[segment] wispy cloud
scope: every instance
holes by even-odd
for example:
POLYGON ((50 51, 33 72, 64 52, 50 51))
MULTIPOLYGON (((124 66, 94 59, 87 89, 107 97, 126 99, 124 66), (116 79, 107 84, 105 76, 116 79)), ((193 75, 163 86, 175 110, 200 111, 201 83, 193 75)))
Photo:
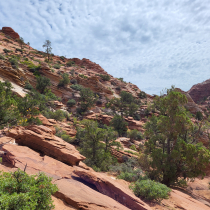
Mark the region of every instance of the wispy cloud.
POLYGON ((42 50, 43 42, 47 39, 51 40, 54 54, 64 55, 68 57, 88 58, 93 61, 100 64, 107 72, 117 77, 122 77, 127 81, 137 84, 139 88, 149 93, 154 93, 158 94, 163 88, 169 87, 173 84, 187 91, 194 84, 210 78, 210 36, 210 4, 209 0, 176 0, 172 1, 164 0, 135 0, 131 1, 121 0, 45 0, 8 0, 6 1, 0 1, 0 27, 5 26, 10 26, 15 30, 23 37, 25 41, 29 41, 34 48, 42 50))

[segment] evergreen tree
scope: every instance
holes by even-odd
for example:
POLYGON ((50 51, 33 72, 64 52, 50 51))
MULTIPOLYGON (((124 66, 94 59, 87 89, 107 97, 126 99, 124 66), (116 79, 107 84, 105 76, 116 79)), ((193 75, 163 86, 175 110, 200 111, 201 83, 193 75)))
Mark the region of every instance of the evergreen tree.
POLYGON ((168 186, 172 184, 177 184, 181 179, 184 180, 188 177, 189 178, 193 178, 199 175, 204 175, 204 170, 210 158, 209 151, 200 144, 192 144, 191 139, 190 131, 192 130, 193 126, 190 119, 184 106, 187 102, 186 96, 176 91, 172 88, 173 89, 168 90, 166 96, 157 97, 155 100, 155 106, 160 112, 160 116, 152 116, 145 126, 146 130, 145 134, 150 139, 145 143, 146 147, 146 152, 151 158, 151 167, 149 173, 151 178, 159 181, 168 186))

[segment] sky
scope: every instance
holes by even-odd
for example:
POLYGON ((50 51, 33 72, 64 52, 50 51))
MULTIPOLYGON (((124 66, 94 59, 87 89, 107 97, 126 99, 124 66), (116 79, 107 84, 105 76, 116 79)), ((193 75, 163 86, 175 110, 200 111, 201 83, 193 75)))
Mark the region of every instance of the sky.
POLYGON ((86 58, 98 64, 114 77, 123 78, 126 82, 130 82, 137 85, 140 89, 150 94, 158 94, 165 88, 170 88, 172 84, 187 92, 194 84, 202 82, 210 78, 210 0, 204 0, 121 0, 0 0, 0 29, 4 26, 12 27, 23 38, 25 42, 29 42, 33 48, 44 51, 42 46, 45 40, 50 40, 52 44, 52 52, 56 55, 65 56, 68 58, 86 58))

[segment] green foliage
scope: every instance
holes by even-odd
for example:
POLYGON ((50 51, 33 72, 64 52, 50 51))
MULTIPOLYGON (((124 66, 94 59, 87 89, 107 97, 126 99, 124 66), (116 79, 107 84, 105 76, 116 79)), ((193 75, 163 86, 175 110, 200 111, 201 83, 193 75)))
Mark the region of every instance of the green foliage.
POLYGON ((143 136, 141 132, 135 129, 134 130, 130 130, 128 133, 128 137, 129 137, 131 141, 136 140, 142 140, 143 138, 143 136))
POLYGON ((41 77, 36 77, 37 82, 36 87, 37 90, 40 91, 41 95, 42 94, 45 92, 46 88, 50 86, 51 85, 50 80, 49 78, 43 76, 41 77))
POLYGON ((5 60, 5 58, 1 53, 0 56, 0 60, 5 60))
POLYGON ((67 73, 63 73, 65 74, 62 74, 62 79, 59 81, 58 88, 63 87, 64 87, 70 83, 70 81, 69 77, 67 73))
POLYGON ((119 98, 115 98, 111 99, 109 103, 108 102, 107 107, 110 107, 114 113, 119 112, 120 112, 122 117, 124 115, 128 116, 132 116, 136 115, 136 111, 137 111, 139 106, 136 103, 136 102, 133 97, 132 94, 125 91, 121 91, 120 96, 121 96, 120 100, 119 98))
POLYGON ((96 98, 93 92, 90 88, 82 88, 80 91, 80 107, 79 107, 80 109, 79 114, 83 113, 83 112, 87 111, 88 108, 92 107, 97 99, 97 96, 96 98))
POLYGON ((82 74, 79 74, 80 77, 85 79, 88 78, 88 77, 82 74))
POLYGON ((74 84, 70 86, 71 88, 77 91, 79 91, 84 87, 78 84, 74 84))
POLYGON ((69 143, 73 140, 72 139, 69 135, 67 135, 66 131, 64 131, 59 127, 56 126, 55 128, 56 130, 56 134, 55 135, 61 138, 65 141, 69 143))
POLYGON ((167 199, 171 190, 170 188, 169 188, 165 185, 148 179, 146 180, 144 180, 138 181, 130 185, 130 187, 133 191, 136 196, 142 198, 146 200, 153 200, 160 201, 163 199, 167 199))
POLYGON ((24 51, 22 49, 16 48, 16 51, 18 51, 22 53, 24 51))
POLYGON ((85 163, 89 166, 93 167, 96 170, 100 170, 105 171, 109 170, 111 164, 112 166, 112 164, 117 161, 111 156, 110 149, 113 144, 114 146, 114 133, 111 129, 111 128, 106 127, 106 129, 98 128, 98 123, 94 121, 87 120, 83 120, 81 123, 84 127, 85 128, 77 127, 77 133, 76 137, 80 143, 80 151, 86 158, 85 163), (105 144, 101 142, 105 140, 105 144))
POLYGON ((44 43, 43 48, 45 48, 45 52, 46 52, 48 58, 47 61, 49 62, 52 49, 51 44, 52 43, 48 40, 47 39, 44 43))
POLYGON ((131 149, 135 151, 137 151, 137 150, 134 144, 130 146, 130 150, 131 149))
POLYGON ((54 208, 53 202, 50 195, 54 194, 58 190, 57 186, 51 183, 52 178, 47 177, 43 172, 38 175, 34 176, 35 175, 29 176, 24 172, 18 169, 16 172, 10 173, 1 172, 0 177, 0 209, 5 210, 17 209, 20 210, 31 210, 42 209, 49 210, 54 208))
POLYGON ((53 67, 56 69, 60 69, 60 65, 59 64, 55 64, 53 67))
POLYGON ((118 80, 121 80, 119 81, 124 82, 123 78, 118 78, 118 80))
POLYGON ((16 58, 12 57, 10 59, 9 57, 9 62, 10 62, 13 68, 18 69, 18 60, 16 58))
POLYGON ((77 80, 76 79, 72 79, 70 80, 71 84, 77 84, 77 80))
MULTIPOLYGON (((24 43, 25 45, 24 41, 25 40, 21 37, 17 40, 21 48, 21 51, 23 48, 24 43)), ((22 51, 20 52, 22 53, 22 51)))
POLYGON ((193 127, 189 117, 184 107, 187 102, 186 96, 176 91, 173 88, 167 91, 167 95, 163 97, 157 97, 154 102, 154 106, 158 109, 160 113, 159 117, 152 116, 145 126, 146 130, 145 134, 149 140, 145 143, 146 149, 146 154, 150 155, 151 158, 150 163, 150 169, 152 170, 148 170, 150 178, 159 181, 168 186, 171 185, 178 185, 181 177, 184 181, 187 178, 193 178, 199 175, 204 175, 204 170, 206 166, 209 161, 210 155, 209 151, 206 148, 199 144, 194 144, 194 139, 192 132, 193 127))
POLYGON ((22 64, 26 65, 29 69, 29 71, 33 72, 35 76, 38 75, 39 76, 40 75, 39 71, 41 67, 40 65, 36 65, 31 61, 29 61, 25 59, 25 61, 21 62, 22 64))
POLYGON ((110 76, 108 75, 100 74, 96 74, 96 76, 99 76, 103 79, 101 80, 108 81, 110 80, 110 76))
POLYGON ((111 122, 111 126, 115 127, 114 128, 114 130, 116 130, 118 132, 119 136, 123 136, 126 135, 127 131, 127 124, 128 126, 127 122, 125 122, 124 118, 119 115, 115 115, 111 122))
POLYGON ((74 107, 72 106, 76 105, 76 101, 73 99, 69 99, 67 103, 68 108, 69 107, 74 107))
POLYGON ((203 119, 203 115, 202 112, 198 111, 197 113, 196 111, 196 117, 195 118, 199 120, 199 121, 203 119))
POLYGON ((12 51, 5 48, 3 49, 4 53, 7 53, 12 52, 12 51))
POLYGON ((1 128, 6 125, 15 125, 17 122, 19 118, 19 113, 17 109, 15 108, 17 104, 15 98, 12 93, 11 89, 12 87, 10 82, 6 81, 7 82, 1 82, 0 80, 0 128, 1 128))
POLYGON ((76 62, 70 60, 66 63, 67 67, 70 67, 74 65, 75 63, 76 62))
POLYGON ((51 119, 55 119, 57 121, 61 121, 67 117, 67 115, 64 111, 60 110, 56 110, 55 112, 51 111, 47 111, 43 112, 43 114, 46 118, 51 119))
POLYGON ((141 91, 138 95, 139 98, 142 99, 147 98, 147 96, 145 92, 143 91, 141 91))
POLYGON ((63 62, 65 59, 65 57, 64 56, 60 56, 60 58, 63 62))
POLYGON ((30 90, 34 89, 33 88, 33 86, 28 82, 30 81, 26 81, 25 84, 24 88, 30 90))

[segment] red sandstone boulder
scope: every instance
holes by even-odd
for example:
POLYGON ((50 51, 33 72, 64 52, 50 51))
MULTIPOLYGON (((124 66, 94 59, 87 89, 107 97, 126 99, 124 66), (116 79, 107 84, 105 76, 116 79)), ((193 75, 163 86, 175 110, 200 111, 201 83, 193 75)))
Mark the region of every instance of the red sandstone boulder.
POLYGON ((98 190, 100 192, 116 200, 120 203, 124 205, 133 210, 147 210, 151 209, 148 205, 134 195, 129 188, 124 186, 116 181, 102 174, 96 173, 98 172, 93 172, 82 170, 75 170, 74 173, 87 182, 93 184, 98 190))
POLYGON ((87 210, 128 210, 128 208, 127 208, 108 196, 104 195, 89 187, 75 180, 69 179, 62 179, 54 182, 54 183, 58 185, 59 191, 55 193, 55 196, 63 200, 70 205, 76 208, 76 209, 87 210))
POLYGON ((20 38, 19 34, 14 31, 11 27, 3 27, 2 30, 3 33, 9 36, 14 39, 19 39, 20 38))
POLYGON ((21 145, 28 146, 28 147, 41 152, 46 155, 50 156, 65 163, 72 165, 78 165, 80 161, 84 160, 86 158, 80 154, 75 148, 74 146, 66 142, 60 138, 56 136, 54 136, 52 130, 42 125, 38 126, 34 125, 33 126, 23 127, 18 127, 8 130, 10 131, 7 131, 7 136, 15 138, 16 142, 21 145))
POLYGON ((205 98, 207 98, 210 94, 210 79, 209 79, 205 81, 192 86, 190 90, 188 92, 191 97, 195 102, 195 103, 199 103, 200 102, 205 98))

